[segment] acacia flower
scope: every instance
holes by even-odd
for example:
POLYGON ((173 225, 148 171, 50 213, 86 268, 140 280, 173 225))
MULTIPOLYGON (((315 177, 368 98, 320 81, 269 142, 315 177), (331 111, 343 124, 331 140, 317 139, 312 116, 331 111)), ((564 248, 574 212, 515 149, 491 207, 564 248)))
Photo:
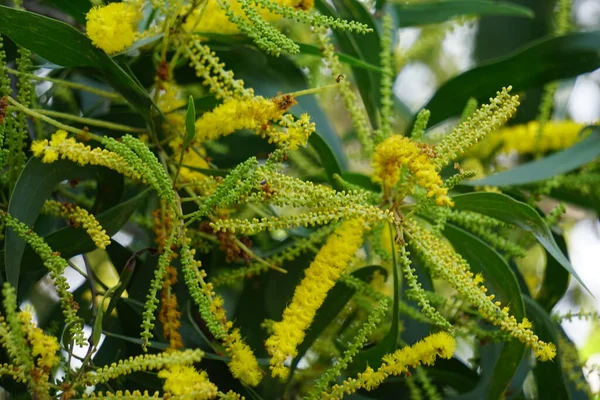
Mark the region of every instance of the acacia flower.
POLYGON ((94 45, 109 54, 113 54, 124 50, 130 46, 135 41, 137 33, 137 29, 136 25, 139 19, 139 15, 134 5, 122 2, 116 2, 103 6, 97 6, 92 8, 86 15, 86 30, 89 37, 94 45))
POLYGON ((351 394, 360 389, 372 390, 376 388, 390 375, 397 376, 408 372, 408 368, 415 368, 421 365, 432 366, 435 362, 437 357, 448 359, 452 357, 456 348, 456 341, 452 336, 445 332, 440 332, 429 336, 411 346, 406 346, 394 352, 383 357, 383 364, 376 370, 369 367, 362 373, 358 374, 357 378, 349 378, 339 385, 335 385, 329 393, 323 393, 321 398, 326 399, 340 399, 346 394, 351 394))
POLYGON ((63 130, 59 130, 53 134, 50 141, 46 139, 42 140, 34 141, 31 146, 31 150, 36 157, 42 157, 43 163, 51 163, 57 160, 59 156, 63 159, 67 159, 76 162, 81 165, 87 164, 105 166, 133 179, 142 180, 142 176, 119 155, 108 150, 97 148, 92 149, 91 147, 75 141, 73 138, 67 138, 67 132, 63 130))
POLYGON ((64 218, 73 226, 77 227, 81 226, 88 234, 94 243, 99 248, 104 249, 111 243, 110 238, 95 217, 87 211, 74 204, 57 202, 59 201, 47 200, 43 207, 42 212, 48 214, 64 218))
POLYGON ((295 100, 290 96, 282 96, 271 99, 267 99, 261 96, 256 96, 247 100, 231 99, 227 100, 212 111, 204 114, 196 121, 196 141, 201 142, 214 139, 231 134, 241 129, 260 130, 266 130, 270 125, 272 121, 276 121, 280 119, 288 108, 295 104, 295 100))
POLYGON ((243 342, 241 335, 238 329, 234 329, 228 336, 225 341, 227 353, 231 356, 231 360, 228 365, 233 376, 237 379, 239 379, 244 383, 251 386, 255 386, 259 384, 262 379, 262 371, 259 366, 256 358, 251 349, 247 344, 243 342))
POLYGON ((306 271, 304 278, 296 288, 291 302, 284 311, 282 320, 273 324, 273 335, 268 338, 265 344, 268 352, 271 356, 270 367, 273 376, 284 379, 290 371, 284 364, 287 359, 297 356, 297 346, 303 341, 306 331, 311 324, 317 311, 323 303, 329 291, 335 284, 337 280, 361 245, 364 228, 364 222, 360 219, 353 219, 344 223, 330 236, 306 271))
POLYGON ((522 154, 527 154, 535 152, 543 153, 553 151, 561 150, 570 147, 581 139, 579 133, 585 125, 569 121, 551 121, 543 124, 540 132, 540 123, 537 121, 532 121, 526 124, 516 125, 499 129, 491 133, 480 143, 471 150, 469 154, 481 158, 485 158, 497 152, 502 153, 509 153, 513 151, 522 154))
POLYGON ((198 372, 193 366, 174 365, 166 369, 161 370, 158 374, 158 377, 164 379, 163 389, 168 393, 174 395, 183 396, 185 398, 200 400, 216 398, 219 388, 210 381, 206 372, 202 371, 198 372), (185 395, 189 395, 189 397, 185 397, 185 395))
POLYGON ((416 143, 406 137, 395 135, 385 140, 377 146, 373 159, 374 176, 373 179, 378 182, 382 182, 384 187, 391 188, 399 181, 401 168, 406 167, 413 175, 418 185, 426 189, 428 197, 435 197, 437 205, 447 205, 452 206, 453 204, 447 194, 447 189, 442 187, 442 180, 437 171, 436 165, 431 159, 430 155, 416 143))
POLYGON ((37 357, 37 366, 47 371, 51 370, 60 361, 60 357, 57 354, 60 349, 60 346, 56 337, 47 335, 32 322, 32 315, 30 310, 27 308, 18 314, 22 327, 23 331, 30 346, 32 356, 37 357))

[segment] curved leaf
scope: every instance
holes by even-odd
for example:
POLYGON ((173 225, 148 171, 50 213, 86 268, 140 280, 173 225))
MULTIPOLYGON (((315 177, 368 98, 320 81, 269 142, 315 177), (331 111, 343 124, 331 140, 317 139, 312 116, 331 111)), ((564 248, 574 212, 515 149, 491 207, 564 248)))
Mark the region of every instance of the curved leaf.
POLYGON ((92 3, 88 0, 46 0, 43 2, 50 3, 57 8, 65 12, 75 19, 78 23, 82 24, 86 24, 86 15, 88 11, 92 8, 92 3))
POLYGON ((553 237, 549 227, 536 211, 528 205, 503 194, 484 192, 477 192, 453 196, 456 209, 466 210, 480 213, 515 225, 524 230, 533 234, 539 242, 555 260, 559 262, 570 274, 576 278, 581 285, 589 291, 581 279, 577 274, 567 257, 561 251, 553 237))
MULTIPOLYGON (((554 360, 546 362, 537 362, 533 370, 537 387, 539 399, 571 399, 562 370, 560 357, 557 355, 554 360)), ((529 297, 524 297, 527 312, 527 316, 533 324, 533 329, 537 336, 543 341, 558 344, 558 334, 554 325, 550 317, 541 306, 529 297)))
MULTIPOLYGON (((485 286, 500 299, 503 304, 510 305, 511 313, 518 320, 522 320, 525 316, 525 310, 521 293, 516 277, 502 256, 484 242, 470 233, 448 222, 444 230, 444 235, 469 264, 473 273, 482 273, 485 279, 485 286)), ((516 372, 525 353, 525 345, 513 339, 504 345, 494 369, 488 395, 490 399, 499 399, 516 372)))
POLYGON ((419 3, 397 4, 393 6, 397 14, 398 22, 400 27, 416 26, 421 25, 440 23, 461 15, 498 15, 524 17, 532 17, 535 15, 531 9, 513 3, 487 0, 439 0, 419 3))
MULTIPOLYGON (((466 182, 463 184, 474 186, 482 186, 486 185, 495 186, 505 186, 520 185, 537 182, 570 172, 596 159, 600 156, 600 126, 594 126, 590 135, 580 142, 569 148, 551 155, 542 159, 523 164, 509 170, 492 175, 478 180, 466 182)), ((586 130, 591 128, 589 126, 583 129, 586 130)))
POLYGON ((469 98, 474 97, 481 103, 487 102, 489 98, 504 86, 512 85, 515 92, 534 87, 539 87, 549 82, 574 76, 597 69, 600 65, 600 31, 574 33, 565 36, 546 38, 536 41, 529 45, 506 57, 492 61, 463 73, 445 83, 424 107, 431 111, 430 125, 436 124, 450 117, 460 114, 469 98))
POLYGON ((90 67, 98 69, 103 72, 109 84, 126 98, 142 115, 149 118, 152 102, 145 90, 104 52, 93 45, 89 38, 68 24, 37 14, 0 5, 0 32, 8 36, 15 42, 54 64, 66 67, 90 67))
MULTIPOLYGON (((44 164, 39 158, 31 158, 26 165, 15 185, 9 204, 8 213, 31 228, 39 216, 43 204, 51 194, 57 184, 62 181, 75 179, 79 180, 94 179, 100 182, 106 182, 109 186, 105 189, 100 188, 98 194, 104 193, 110 196, 107 200, 99 200, 104 202, 103 206, 109 206, 119 201, 123 188, 122 176, 106 168, 91 166, 81 167, 69 161, 59 160, 51 164, 44 164)), ((5 262, 7 279, 13 287, 17 288, 25 244, 12 230, 7 230, 5 244, 5 262)), ((96 205, 93 209, 99 209, 96 205)))
MULTIPOLYGON (((352 33, 341 30, 334 30, 333 33, 342 51, 346 54, 372 65, 380 65, 380 54, 381 50, 380 39, 377 26, 373 17, 361 2, 354 0, 333 0, 334 9, 327 1, 317 0, 314 5, 320 12, 327 16, 360 22, 366 25, 374 31, 365 35, 358 33, 352 33)), ((353 66, 352 71, 366 110, 372 125, 375 129, 379 126, 378 111, 381 99, 380 86, 380 75, 376 72, 353 66)))
MULTIPOLYGON (((541 287, 536 296, 536 300, 549 314, 553 308, 566 293, 569 285, 569 274, 555 259, 548 255, 547 255, 546 266, 541 287)), ((554 238, 562 252, 567 254, 567 248, 565 240, 562 236, 554 234, 554 238)))
POLYGON ((330 184, 335 185, 334 175, 336 174, 340 175, 342 174, 340 166, 337 158, 325 140, 315 131, 309 138, 309 144, 315 149, 318 154, 326 173, 330 184))

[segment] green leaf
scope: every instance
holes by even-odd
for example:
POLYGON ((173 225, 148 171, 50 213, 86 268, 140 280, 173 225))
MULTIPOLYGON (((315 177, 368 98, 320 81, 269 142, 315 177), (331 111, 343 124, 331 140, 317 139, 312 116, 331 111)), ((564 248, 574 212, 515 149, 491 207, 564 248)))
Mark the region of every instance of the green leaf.
POLYGON ((355 172, 344 171, 341 176, 344 180, 350 183, 361 187, 366 190, 378 193, 381 192, 381 186, 378 184, 373 182, 371 178, 367 175, 355 172))
MULTIPOLYGON (((571 399, 567 388, 565 377, 563 376, 560 357, 557 355, 554 360, 545 362, 537 362, 533 370, 538 392, 537 394, 539 399, 571 399)), ((533 329, 539 339, 548 343, 558 344, 558 333, 550 317, 540 305, 530 298, 525 295, 524 299, 527 312, 527 316, 533 324, 533 329)))
POLYGON ((89 38, 68 24, 41 15, 4 6, 0 6, 0 32, 8 36, 14 41, 52 63, 66 67, 91 67, 100 70, 105 76, 109 84, 120 93, 148 120, 150 116, 152 102, 145 90, 104 52, 93 45, 89 38))
POLYGON ((490 62, 465 72, 450 80, 444 84, 424 107, 431 110, 430 127, 450 117, 460 114, 469 98, 474 96, 481 104, 487 102, 489 98, 504 86, 512 85, 515 94, 527 88, 539 87, 549 82, 574 76, 597 69, 600 65, 600 31, 574 33, 563 36, 540 39, 508 56, 490 62))
MULTIPOLYGON (((102 167, 89 166, 83 167, 65 160, 59 160, 51 164, 44 164, 39 158, 31 158, 22 171, 20 176, 15 185, 9 204, 8 213, 31 228, 39 216, 43 204, 51 194, 57 184, 64 180, 77 180, 94 179, 109 185, 107 189, 100 189, 97 194, 108 193, 110 197, 105 201, 101 196, 97 196, 97 201, 104 202, 103 206, 109 206, 118 202, 122 192, 122 176, 102 167)), ((22 260, 25 249, 25 242, 18 237, 12 230, 7 230, 5 244, 5 263, 7 279, 13 287, 18 288, 18 284, 22 260)), ((76 240, 68 245, 75 245, 80 241, 76 240)), ((93 209, 100 209, 98 205, 93 209)))
MULTIPOLYGON (((355 289, 349 287, 342 282, 337 282, 336 284, 327 295, 326 299, 319 309, 313 322, 307 331, 304 340, 298 347, 298 354, 292 362, 292 369, 295 370, 299 361, 314 342, 320 335, 335 319, 355 293, 355 289)), ((367 282, 377 270, 386 276, 387 272, 382 266, 366 266, 355 271, 351 274, 367 282)))
POLYGON ((186 147, 190 144, 193 139, 195 135, 195 130, 196 114, 194 98, 190 95, 188 103, 188 107, 186 113, 186 136, 184 144, 184 147, 186 147))
POLYGON ((340 166, 338 160, 336 156, 326 141, 315 131, 309 138, 308 142, 315 150, 318 154, 326 173, 329 181, 333 185, 335 185, 334 175, 336 174, 340 175, 342 174, 340 166))
MULTIPOLYGON (((519 322, 525 317, 525 310, 522 295, 515 275, 500 254, 480 239, 468 232, 448 222, 444 230, 444 235, 458 252, 465 258, 474 273, 482 273, 485 279, 485 285, 504 305, 510 305, 511 313, 519 322)), ((499 399, 516 372, 525 353, 526 346, 514 339, 504 345, 494 369, 488 395, 490 399, 499 399)))
POLYGON ((400 275, 399 266, 397 262, 397 256, 396 245, 394 235, 395 230, 390 225, 390 239, 392 248, 393 266, 393 291, 392 320, 389 330, 383 339, 374 346, 357 354, 352 363, 351 368, 360 372, 364 371, 367 365, 375 369, 381 366, 383 356, 396 350, 398 342, 400 327, 399 321, 400 321, 399 307, 400 297, 400 275))
MULTIPOLYGON (((356 0, 333 0, 335 9, 323 0, 317 0, 314 5, 323 15, 356 21, 367 25, 373 32, 366 34, 352 33, 341 30, 332 30, 343 53, 373 65, 380 65, 380 55, 381 49, 379 31, 374 19, 364 5, 356 0)), ((380 75, 375 72, 356 67, 352 67, 353 74, 373 128, 379 127, 378 111, 381 100, 380 86, 380 75)))
MULTIPOLYGON (((546 267, 545 269, 541 287, 536 296, 536 302, 539 303, 549 314, 553 308, 566 293, 569 285, 569 274, 554 258, 547 254, 546 259, 546 267)), ((555 240, 563 253, 567 255, 567 247, 564 237, 556 234, 553 234, 555 240)))
POLYGON ((88 0, 44 0, 45 3, 49 3, 68 14, 76 20, 79 24, 85 25, 86 21, 86 15, 88 11, 92 8, 92 3, 88 0))
MULTIPOLYGON (((358 58, 352 56, 341 52, 334 53, 337 55, 341 63, 344 63, 354 67, 365 69, 377 73, 381 73, 381 69, 379 65, 375 65, 358 58)), ((322 57, 322 51, 316 46, 311 44, 305 43, 296 43, 299 47, 301 53, 311 55, 322 57)))
POLYGON ((425 2, 402 4, 394 3, 393 6, 396 12, 398 21, 400 27, 405 27, 440 23, 461 15, 497 15, 527 17, 531 18, 535 15, 531 9, 513 3, 487 0, 439 0, 425 2))
POLYGON ((582 131, 592 128, 592 133, 583 140, 569 148, 551 155, 542 159, 526 163, 506 171, 502 172, 474 181, 465 182, 466 185, 477 186, 507 186, 520 185, 537 182, 570 172, 596 159, 600 156, 600 126, 585 127, 582 131))
POLYGON ((515 225, 524 230, 533 234, 539 242, 555 260, 559 262, 570 274, 576 278, 581 285, 589 291, 589 290, 575 271, 570 262, 560 249, 553 237, 549 227, 536 211, 528 205, 503 194, 484 192, 477 192, 453 196, 456 209, 477 212, 515 225))

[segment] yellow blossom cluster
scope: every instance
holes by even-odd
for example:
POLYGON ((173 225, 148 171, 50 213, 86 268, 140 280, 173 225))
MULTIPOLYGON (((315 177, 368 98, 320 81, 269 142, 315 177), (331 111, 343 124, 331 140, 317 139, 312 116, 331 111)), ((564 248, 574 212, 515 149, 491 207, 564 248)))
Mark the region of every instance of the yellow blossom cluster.
POLYGON ((428 197, 435 197, 437 205, 447 205, 452 206, 453 204, 447 194, 447 189, 442 187, 442 180, 437 171, 436 165, 431 159, 431 155, 410 139, 399 135, 394 135, 385 140, 377 146, 373 159, 373 164, 374 172, 373 179, 378 182, 382 182, 385 188, 392 188, 399 180, 402 167, 406 167, 414 176, 418 185, 426 189, 428 197))
POLYGON ((48 214, 66 219, 73 226, 77 227, 81 226, 88 234, 94 243, 99 248, 104 249, 111 243, 110 238, 95 217, 86 210, 74 204, 60 202, 52 200, 45 201, 42 211, 43 213, 48 214))
POLYGON ((233 133, 241 129, 260 130, 267 130, 272 122, 280 119, 288 108, 296 102, 291 96, 276 97, 272 99, 268 99, 261 96, 257 96, 246 100, 240 100, 235 98, 227 100, 212 111, 204 114, 195 123, 196 133, 195 142, 203 142, 209 140, 213 140, 233 133))
POLYGON ((322 395, 321 399, 340 399, 346 394, 351 394, 360 389, 372 390, 376 388, 389 376, 397 376, 408 372, 408 368, 415 368, 421 365, 430 366, 434 364, 437 357, 446 359, 450 359, 456 349, 456 341, 452 336, 445 332, 440 332, 429 336, 411 346, 406 346, 394 352, 383 357, 383 364, 376 370, 369 367, 362 373, 358 374, 357 378, 349 378, 341 384, 333 387, 330 392, 322 395))
POLYGON ((158 373, 158 377, 164 379, 163 389, 170 394, 180 396, 181 399, 198 400, 212 399, 216 397, 218 392, 217 386, 210 382, 207 374, 204 370, 199 372, 192 366, 175 365, 162 370, 158 373))
POLYGON ((525 318, 519 323, 514 316, 509 314, 509 307, 503 307, 499 301, 494 301, 495 295, 487 295, 487 288, 482 285, 483 277, 472 273, 468 264, 449 244, 441 239, 412 219, 405 219, 404 224, 405 231, 410 237, 410 243, 423 258, 426 263, 432 270, 433 275, 445 280, 463 297, 473 306, 477 308, 480 316, 532 349, 539 361, 550 361, 556 356, 556 348, 554 344, 541 341, 531 330, 532 324, 525 318))
POLYGON ((32 356, 37 357, 37 366, 47 371, 49 371, 60 362, 60 357, 56 354, 60 351, 60 346, 56 337, 47 335, 32 322, 32 315, 30 310, 26 308, 18 314, 21 324, 23 332, 30 346, 32 356))
POLYGON ((279 123, 286 128, 285 130, 277 129, 273 127, 269 127, 266 131, 262 131, 261 133, 262 137, 269 136, 269 143, 275 143, 286 147, 290 150, 295 150, 302 146, 305 146, 310 136, 315 130, 315 124, 310 121, 310 117, 307 113, 303 113, 298 120, 294 120, 291 115, 284 116, 279 123))
POLYGON ((262 379, 262 371, 259 366, 258 362, 251 349, 242 339, 241 335, 238 329, 234 329, 228 336, 225 341, 227 353, 230 355, 231 359, 229 366, 231 372, 234 377, 251 386, 255 386, 259 384, 262 379))
POLYGON ((327 295, 362 243, 362 237, 364 229, 364 222, 360 219, 353 219, 345 222, 333 232, 316 256, 314 260, 305 272, 305 277, 296 288, 291 302, 284 311, 282 320, 273 324, 273 335, 268 338, 265 344, 268 352, 271 356, 270 368, 274 377, 286 378, 290 370, 283 364, 287 359, 297 356, 297 346, 303 341, 306 331, 310 326, 318 310, 323 303, 327 295))
POLYGON ((63 159, 67 159, 76 162, 81 165, 87 165, 85 164, 104 166, 114 170, 124 175, 137 180, 142 180, 141 175, 130 166, 120 155, 104 149, 96 148, 92 149, 91 147, 75 141, 73 138, 67 138, 67 132, 63 130, 59 130, 53 134, 50 141, 46 139, 42 140, 34 141, 31 146, 31 150, 36 157, 42 157, 43 163, 51 163, 57 160, 59 156, 63 159))
POLYGON ((543 153, 560 150, 570 147, 581 139, 580 133, 584 125, 570 121, 551 121, 544 124, 540 127, 539 121, 531 121, 530 123, 501 128, 491 133, 480 143, 475 146, 468 154, 481 158, 485 158, 497 152, 504 153, 516 152, 520 154, 527 154, 536 152, 543 153))
POLYGON ((139 14, 135 6, 131 4, 123 2, 116 2, 103 6, 94 6, 87 14, 86 32, 94 45, 109 54, 113 54, 124 50, 130 46, 135 41, 137 34, 137 23, 139 19, 139 14))
MULTIPOLYGON (((237 25, 230 21, 226 14, 225 9, 220 5, 218 0, 208 0, 205 7, 197 7, 190 14, 189 9, 184 8, 181 14, 186 16, 183 27, 186 32, 195 32, 219 34, 235 34, 239 33, 239 29, 237 25)), ((314 0, 273 0, 281 6, 291 7, 295 9, 308 11, 314 6, 314 0)), ((242 2, 235 0, 224 0, 228 8, 232 11, 234 15, 244 18, 245 15, 242 2)), ((261 7, 257 7, 258 14, 266 21, 276 21, 282 17, 261 7)))

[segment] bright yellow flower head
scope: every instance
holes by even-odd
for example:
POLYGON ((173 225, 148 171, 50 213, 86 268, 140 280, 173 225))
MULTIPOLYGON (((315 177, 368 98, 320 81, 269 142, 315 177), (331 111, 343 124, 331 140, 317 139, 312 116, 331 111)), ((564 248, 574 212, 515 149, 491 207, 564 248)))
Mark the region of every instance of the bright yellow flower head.
POLYGON ((190 399, 202 400, 207 399, 212 399, 216 397, 219 389, 210 381, 206 372, 202 371, 198 372, 193 366, 187 366, 175 365, 167 369, 161 370, 158 374, 159 378, 165 379, 163 389, 169 394, 182 396, 187 395, 193 395, 190 399))
POLYGON ((32 317, 31 312, 27 309, 26 309, 18 314, 21 321, 22 327, 30 346, 32 355, 37 358, 37 366, 48 371, 58 364, 60 360, 59 356, 56 354, 60 351, 60 346, 56 337, 47 335, 32 322, 32 317))
POLYGON ((431 161, 431 156, 424 151, 414 142, 406 137, 395 135, 390 137, 378 145, 373 158, 374 180, 383 183, 384 187, 391 188, 397 183, 400 177, 400 172, 402 167, 406 167, 412 174, 415 178, 418 185, 426 189, 428 197, 435 197, 437 205, 454 205, 447 194, 447 189, 442 188, 442 180, 437 171, 435 163, 431 161))
POLYGON ((271 357, 270 363, 273 377, 285 378, 289 372, 288 368, 284 365, 286 359, 295 357, 297 353, 297 346, 304 340, 305 332, 310 326, 318 310, 324 301, 327 295, 362 243, 362 237, 364 229, 364 221, 355 218, 344 223, 330 236, 306 271, 305 276, 301 283, 296 287, 292 301, 284 311, 282 320, 273 324, 273 335, 267 339, 265 345, 271 357))
POLYGON ((226 349, 231 358, 229 365, 230 371, 235 378, 240 380, 247 385, 254 386, 258 385, 262 379, 262 371, 259 366, 256 358, 251 349, 247 344, 243 342, 240 333, 238 329, 234 329, 228 337, 226 341, 226 349))
POLYGON ((276 97, 272 99, 267 99, 261 96, 257 96, 247 100, 231 99, 216 107, 213 111, 203 114, 196 122, 196 142, 202 142, 216 139, 231 134, 236 131, 243 129, 256 130, 266 130, 272 122, 280 119, 288 108, 296 102, 289 96, 276 97))
POLYGON ((87 14, 86 30, 89 37, 95 46, 103 50, 110 55, 124 50, 130 46, 135 40, 137 33, 137 29, 136 25, 139 17, 135 6, 127 3, 118 3, 114 2, 104 6, 97 6, 91 9, 87 14))

